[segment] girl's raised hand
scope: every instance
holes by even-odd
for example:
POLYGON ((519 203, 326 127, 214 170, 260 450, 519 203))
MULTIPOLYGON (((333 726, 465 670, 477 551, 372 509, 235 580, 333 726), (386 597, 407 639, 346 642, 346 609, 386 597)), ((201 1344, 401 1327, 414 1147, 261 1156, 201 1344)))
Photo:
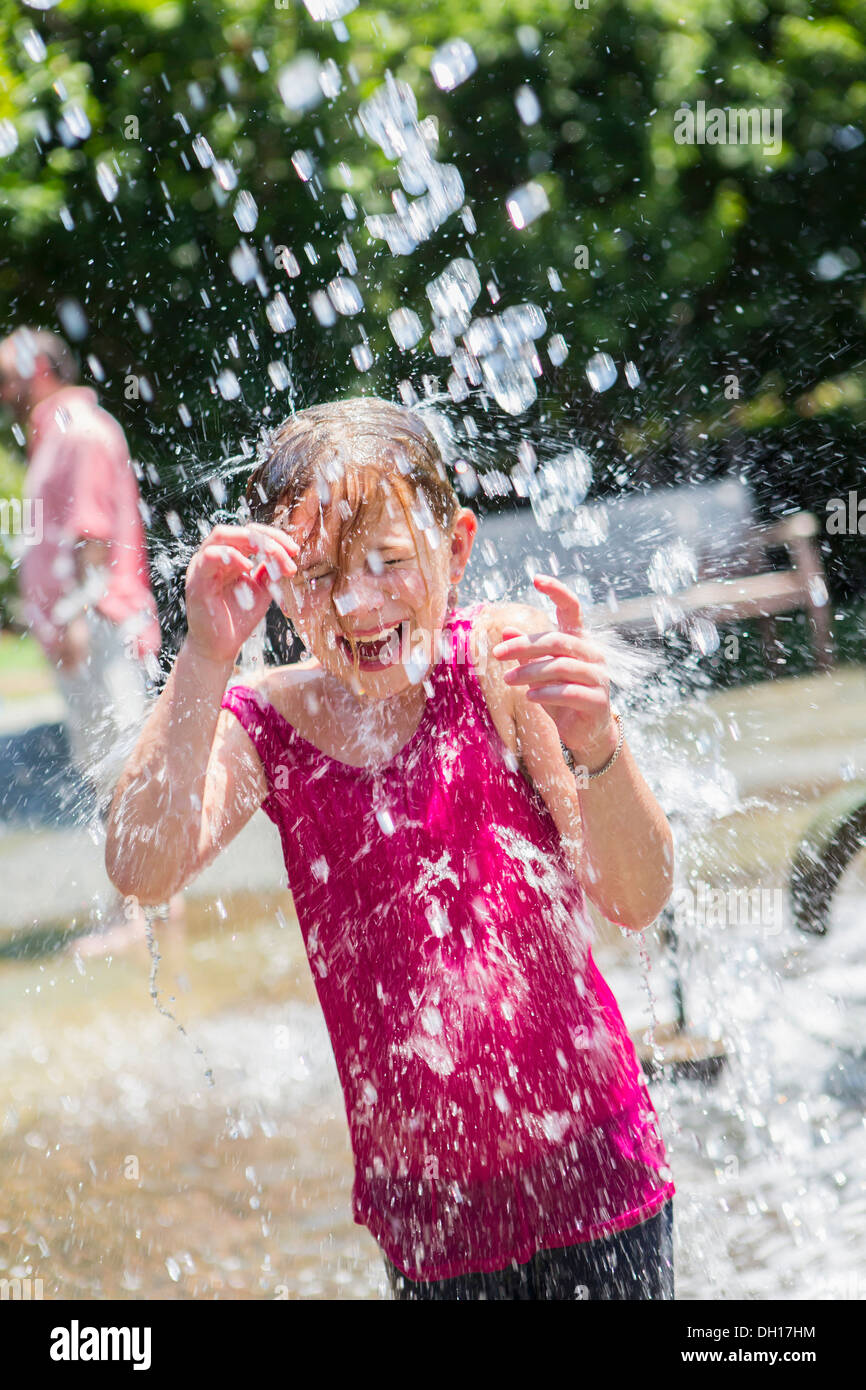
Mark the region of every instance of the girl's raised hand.
POLYGON ((297 573, 295 558, 300 550, 297 542, 279 528, 257 524, 244 526, 221 525, 216 527, 197 550, 188 567, 186 579, 187 645, 210 661, 233 662, 243 644, 264 616, 272 600, 280 601, 280 583, 297 573))
POLYGON ((504 680, 509 685, 526 687, 526 699, 541 705, 555 722, 561 739, 580 764, 593 771, 604 764, 613 752, 617 742, 617 732, 610 710, 610 682, 603 655, 583 628, 580 601, 556 578, 538 575, 534 580, 535 587, 553 601, 556 609, 557 628, 541 632, 526 633, 514 627, 504 627, 501 640, 493 649, 493 656, 504 662, 517 661, 517 666, 505 673, 504 680))

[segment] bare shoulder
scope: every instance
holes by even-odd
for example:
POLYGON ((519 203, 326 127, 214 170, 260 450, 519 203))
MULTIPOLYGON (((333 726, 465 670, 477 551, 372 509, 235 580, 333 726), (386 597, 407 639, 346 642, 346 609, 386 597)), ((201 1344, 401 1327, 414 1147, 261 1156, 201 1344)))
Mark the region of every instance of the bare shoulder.
MULTIPOLYGON (((259 793, 259 801, 267 793, 267 785, 259 754, 247 730, 228 708, 223 708, 220 713, 213 753, 214 770, 222 767, 229 782, 241 788, 246 784, 254 786, 259 793)), ((310 663, 298 663, 290 666, 270 667, 244 675, 242 684, 257 693, 291 724, 296 725, 301 709, 302 692, 309 694, 320 678, 320 668, 310 663)))
POLYGON ((321 689, 324 674, 318 662, 312 660, 274 667, 268 667, 250 676, 246 683, 258 693, 292 724, 296 724, 299 711, 308 703, 311 695, 315 697, 321 689))
POLYGON ((551 623, 546 614, 540 609, 528 604, 516 602, 502 602, 493 604, 485 604, 476 621, 480 631, 484 632, 490 645, 495 645, 501 638, 502 631, 510 626, 529 632, 541 631, 550 627, 551 623))

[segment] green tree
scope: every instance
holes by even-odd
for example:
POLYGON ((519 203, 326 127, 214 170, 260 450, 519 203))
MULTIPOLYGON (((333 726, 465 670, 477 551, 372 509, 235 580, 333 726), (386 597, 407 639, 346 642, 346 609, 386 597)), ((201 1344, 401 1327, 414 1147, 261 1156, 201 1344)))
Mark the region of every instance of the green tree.
MULTIPOLYGON (((300 3, 66 0, 44 12, 0 0, 0 150, 0 280, 6 326, 33 321, 81 334, 74 342, 107 407, 120 419, 145 470, 143 485, 153 507, 152 535, 167 537, 200 508, 197 480, 291 409, 346 391, 394 392, 399 379, 445 381, 451 366, 423 337, 415 349, 400 351, 386 326, 390 311, 411 307, 432 328, 425 286, 454 256, 473 256, 481 276, 480 314, 531 299, 547 315, 538 406, 514 418, 473 398, 452 410, 480 421, 479 459, 510 465, 520 435, 575 432, 596 457, 598 489, 710 475, 733 466, 750 472, 768 512, 796 503, 822 513, 828 496, 857 481, 857 434, 864 417, 864 291, 861 259, 866 73, 862 0, 807 5, 806 0, 585 0, 470 0, 458 12, 444 2, 359 6, 335 26, 313 21, 300 3), (436 158, 457 168, 465 186, 466 213, 453 212, 411 255, 393 255, 364 219, 393 211, 398 170, 358 123, 358 109, 390 73, 415 91, 420 116, 436 123, 436 158), (714 107, 780 111, 782 143, 768 154, 761 143, 677 143, 676 112, 714 107), (310 306, 313 292, 350 273, 363 295, 363 310, 324 327, 310 306), (440 90, 429 71, 436 47, 458 37, 470 43, 478 67, 452 91, 440 90), (550 210, 519 231, 505 212, 508 194, 530 180, 544 188, 550 210), (584 371, 590 353, 611 354, 619 373, 611 390, 594 394, 584 371), (565 361, 551 361, 546 343, 556 333, 569 345, 565 361), (375 362, 360 372, 351 351, 366 341, 375 362), (635 363, 641 383, 633 390, 624 379, 623 363, 635 363), (284 295, 296 325, 281 332, 287 320, 276 294, 284 295)), ((866 560, 839 542, 832 559, 836 592, 843 594, 866 583, 866 560)), ((215 489, 215 503, 233 503, 244 458, 215 489)))

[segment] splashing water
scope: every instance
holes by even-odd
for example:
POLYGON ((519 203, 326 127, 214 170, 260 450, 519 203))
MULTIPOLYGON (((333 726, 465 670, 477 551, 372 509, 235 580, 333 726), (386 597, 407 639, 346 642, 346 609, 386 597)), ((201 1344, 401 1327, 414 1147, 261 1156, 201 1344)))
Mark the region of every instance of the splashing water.
MULTIPOLYGON (((719 632, 709 619, 693 619, 679 667, 629 641, 592 611, 607 595, 582 560, 608 540, 607 521, 585 501, 601 471, 594 436, 541 413, 532 445, 521 420, 539 400, 543 347, 554 369, 566 363, 570 345, 550 309, 518 296, 473 254, 474 221, 461 168, 438 158, 438 125, 420 114, 414 91, 391 75, 355 109, 350 69, 303 51, 273 75, 275 90, 292 119, 341 98, 396 177, 391 212, 366 211, 364 189, 338 192, 322 187, 318 146, 291 153, 296 197, 333 198, 343 212, 337 254, 343 273, 331 276, 328 245, 286 248, 277 278, 270 246, 252 244, 262 211, 233 166, 197 131, 187 147, 241 236, 228 258, 228 274, 262 301, 271 332, 289 336, 309 310, 327 345, 331 328, 364 314, 349 354, 357 373, 369 372, 378 359, 367 335, 376 302, 375 262, 359 265, 361 229, 395 258, 430 257, 425 303, 403 304, 382 316, 400 353, 415 354, 421 376, 399 388, 431 423, 465 498, 523 500, 536 525, 531 552, 517 566, 490 527, 479 537, 479 588, 486 597, 532 597, 528 579, 538 569, 559 566, 584 603, 593 639, 603 648, 635 756, 673 822, 681 892, 685 865, 707 856, 718 827, 739 819, 737 850, 752 837, 747 818, 778 809, 783 793, 742 795, 721 754, 730 726, 712 703, 701 660, 719 650, 719 632), (304 258, 317 270, 318 286, 294 294, 304 258), (455 221, 468 254, 455 255, 455 221), (427 354, 423 313, 432 322, 427 354)), ((790 923, 717 922, 693 894, 680 920, 676 966, 694 1017, 728 1041, 729 1067, 715 1090, 660 1079, 654 1086, 677 1181, 682 1291, 692 1297, 819 1297, 831 1278, 858 1277, 853 1251, 863 1213, 861 1000, 866 994, 859 934, 862 886, 840 913, 832 958, 822 942, 793 943, 790 923)), ((23 1072, 2 1136, 11 1172, 23 1116, 23 1153, 41 1157, 70 1137, 83 1148, 97 1130, 106 1167, 117 1143, 142 1146, 154 1107, 164 1128, 173 1106, 186 1106, 204 1150, 220 1117, 233 1144, 249 1149, 243 1184, 225 1184, 226 1202, 242 1191, 256 1224, 245 1233, 262 1260, 224 1248, 209 1262, 206 1222, 195 1232, 201 1248, 158 1251, 170 1284, 214 1293, 244 1287, 274 1288, 286 1247, 303 1249, 294 1274, 302 1293, 382 1294, 381 1280, 344 1211, 349 1184, 341 1100, 313 994, 275 919, 253 922, 230 952, 217 932, 194 939, 188 968, 208 973, 216 999, 221 968, 251 971, 260 1012, 233 1004, 216 1027, 206 1012, 187 1026, 164 1001, 152 913, 145 934, 150 958, 149 996, 160 1020, 171 1021, 194 1059, 195 1076, 159 1033, 151 1067, 125 1026, 123 991, 73 1042, 86 1077, 115 1079, 101 1114, 54 1055, 53 1023, 15 1021, 7 1053, 23 1072), (289 1152, 294 1183, 308 1182, 307 1208, 282 1210, 281 1242, 254 1203, 279 1188, 282 1170, 262 1178, 289 1152), (322 1241, 337 1225, 339 1256, 322 1276, 322 1241), (266 1029, 285 1029, 282 1065, 272 1063, 266 1029), (201 1075, 218 1099, 194 1101, 201 1075), (320 1162, 310 1132, 330 1136, 320 1162), (49 1058, 64 1086, 39 1073, 49 1058)), ((245 440, 240 452, 219 461, 193 456, 161 491, 157 465, 146 465, 170 539, 159 544, 153 563, 167 590, 176 591, 197 542, 215 520, 238 521, 228 489, 251 470, 256 448, 245 440), (206 483, 210 494, 192 526, 180 520, 206 483)), ((657 1024, 672 996, 672 964, 651 932, 624 944, 608 939, 601 968, 632 1017, 657 1024)), ((660 633, 670 633, 681 614, 676 597, 699 576, 699 560, 688 539, 661 539, 644 570, 660 633)), ((132 1246, 121 1269, 78 1269, 81 1285, 142 1295, 161 1282, 132 1246)), ((533 176, 512 189, 502 215, 506 236, 523 234, 551 210, 546 184, 533 176)), ((456 38, 436 48, 430 70, 438 91, 448 94, 470 82, 479 62, 467 41, 456 38)), ((409 1045, 442 1072, 455 1063, 441 1040, 441 1006, 427 1000, 409 1045)), ((259 357, 283 409, 295 409, 296 369, 289 341, 259 357)), ((44 1158, 41 1208, 48 1213, 79 1200, 57 1156, 44 1158)), ((123 206, 124 174, 108 156, 93 167, 105 216, 123 206)), ((619 363, 600 350, 582 367, 593 398, 617 386, 619 363)), ((213 403, 244 401, 241 379, 214 348, 213 403)), ((67 297, 55 306, 63 331, 74 343, 85 343, 91 327, 82 304, 67 297)), ((57 130, 70 150, 91 134, 84 106, 66 101, 57 130)), ((304 0, 311 20, 337 25, 356 8, 357 0, 304 0)), ((528 83, 513 95, 518 120, 528 128, 543 120, 540 99, 528 83)), ((826 251, 815 264, 815 276, 831 283, 851 267, 850 255, 826 251)), ((209 1167, 175 1135, 178 1164, 191 1163, 199 1191, 209 1183, 209 1167)), ((262 626, 243 649, 241 671, 256 670, 265 661, 262 626)), ((21 139, 14 121, 0 120, 0 156, 13 155, 21 139)), ((32 63, 45 60, 46 46, 33 28, 20 41, 32 63)), ((539 50, 539 31, 522 25, 517 36, 526 54, 539 50)), ((632 392, 642 384, 639 366, 625 359, 622 376, 632 392)), ((736 872, 722 863, 712 891, 729 892, 736 872)), ((131 311, 143 334, 153 328, 149 308, 137 303, 131 311)), ((102 1234, 97 1218, 79 1214, 78 1236, 102 1234)), ((203 111, 207 97, 191 83, 190 104, 203 111)), ((177 418, 189 430, 194 416, 181 400, 177 418)), ((13 1177, 11 1200, 24 1210, 26 1198, 13 1177)), ((384 834, 395 824, 387 807, 378 814, 384 834)), ((54 0, 24 0, 33 11, 50 9, 54 0)), ((563 289, 558 270, 547 268, 552 291, 563 289)), ((258 49, 252 60, 265 72, 269 57, 258 49)), ((80 986, 57 978, 60 994, 80 986)), ((42 989, 39 967, 27 989, 42 989)))

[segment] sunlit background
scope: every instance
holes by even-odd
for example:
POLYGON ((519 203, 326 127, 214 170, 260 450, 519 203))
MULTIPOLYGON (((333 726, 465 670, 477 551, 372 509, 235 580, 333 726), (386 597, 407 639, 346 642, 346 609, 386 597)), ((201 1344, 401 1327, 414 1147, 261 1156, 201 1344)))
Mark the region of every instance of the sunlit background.
MULTIPOLYGON (((268 430, 305 405, 363 392, 418 405, 437 432, 459 492, 484 518, 470 586, 488 600, 523 594, 533 568, 553 563, 579 586, 595 623, 621 629, 617 692, 641 766, 675 825, 679 878, 674 914, 635 940, 598 921, 597 959, 645 1056, 674 1176, 678 1298, 863 1299, 866 972, 866 680, 863 673, 866 506, 859 441, 866 410, 862 193, 866 174, 866 41, 856 8, 841 3, 621 0, 366 4, 366 0, 237 0, 227 4, 0 0, 0 337, 23 324, 62 333, 100 401, 123 427, 137 468, 167 672, 184 631, 183 576, 191 554, 215 521, 235 518, 244 483, 268 430), (766 139, 708 140, 712 111, 763 111, 766 139)), ((350 1219, 351 1156, 341 1094, 272 825, 261 814, 187 892, 184 919, 156 918, 150 939, 108 957, 75 952, 108 900, 102 840, 84 784, 70 764, 56 676, 21 619, 13 500, 25 496, 25 433, 8 412, 0 417, 0 623, 0 1278, 41 1280, 45 1298, 385 1298, 385 1274, 373 1239, 350 1219)), ((272 626, 242 656, 245 664, 276 659, 286 637, 272 626)))

